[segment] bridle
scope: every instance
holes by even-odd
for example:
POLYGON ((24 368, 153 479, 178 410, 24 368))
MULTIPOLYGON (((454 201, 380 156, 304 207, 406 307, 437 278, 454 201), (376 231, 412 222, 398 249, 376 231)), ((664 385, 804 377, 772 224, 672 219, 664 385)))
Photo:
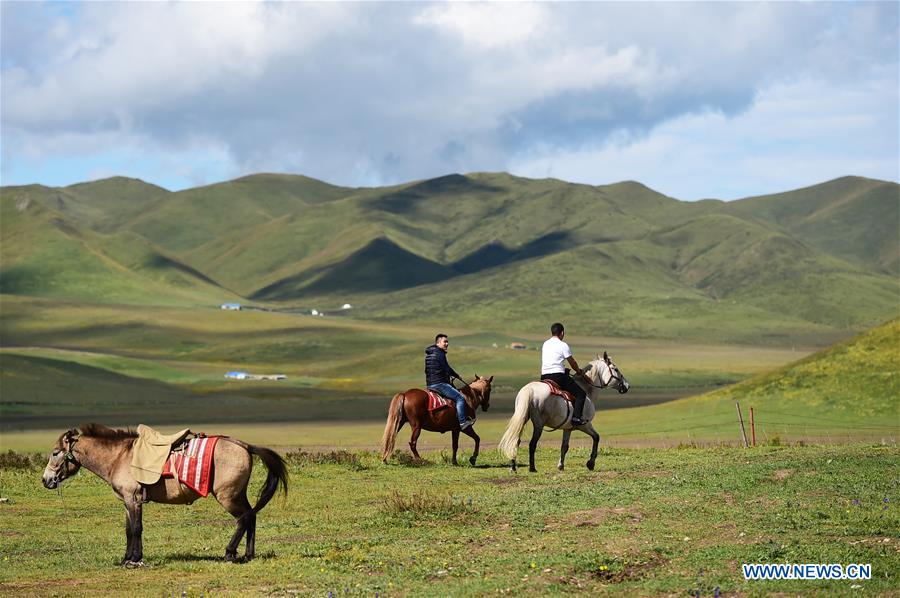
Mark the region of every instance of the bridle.
MULTIPOLYGON (((485 378, 478 377, 476 373, 476 380, 472 383, 468 383, 461 379, 455 378, 464 384, 461 388, 457 388, 455 384, 454 385, 451 379, 451 385, 458 390, 462 391, 467 388, 472 393, 473 397, 474 408, 481 406, 484 411, 484 403, 489 404, 490 396, 490 382, 487 386, 487 392, 483 389, 476 391, 472 384, 480 380, 488 380, 485 378)), ((465 392, 462 393, 465 397, 465 392)))
POLYGON ((606 365, 610 375, 609 380, 604 383, 602 373, 599 377, 600 385, 595 384, 588 379, 588 384, 591 386, 602 390, 611 386, 614 380, 618 381, 616 388, 620 394, 624 394, 627 390, 624 383, 624 378, 620 371, 618 373, 618 368, 609 363, 604 362, 606 365))
MULTIPOLYGON (((52 479, 58 486, 64 480, 69 477, 67 466, 69 462, 80 468, 81 464, 75 457, 73 451, 75 445, 80 437, 67 435, 66 438, 67 446, 64 448, 63 461, 54 469, 55 473, 52 479)), ((58 452, 57 455, 51 455, 54 457, 58 455, 58 452)))

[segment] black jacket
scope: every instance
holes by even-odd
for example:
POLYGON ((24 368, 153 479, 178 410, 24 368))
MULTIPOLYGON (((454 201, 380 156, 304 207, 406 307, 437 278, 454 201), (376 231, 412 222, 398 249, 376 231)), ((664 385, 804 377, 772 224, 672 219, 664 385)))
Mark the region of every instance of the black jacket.
POLYGON ((434 345, 425 348, 425 364, 426 386, 442 383, 450 383, 452 376, 456 378, 461 378, 457 372, 450 366, 447 360, 445 351, 434 345))

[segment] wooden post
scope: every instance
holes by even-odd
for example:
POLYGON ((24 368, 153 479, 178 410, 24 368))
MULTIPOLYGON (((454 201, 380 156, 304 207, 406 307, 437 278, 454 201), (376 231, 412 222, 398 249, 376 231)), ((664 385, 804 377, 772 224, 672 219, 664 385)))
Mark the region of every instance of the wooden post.
POLYGON ((748 448, 748 443, 742 415, 739 404, 736 400, 736 406, 739 419, 742 439, 744 448, 748 448))
POLYGON ((749 408, 750 418, 751 431, 752 447, 756 447, 755 423, 754 418, 754 409, 752 406, 749 408))

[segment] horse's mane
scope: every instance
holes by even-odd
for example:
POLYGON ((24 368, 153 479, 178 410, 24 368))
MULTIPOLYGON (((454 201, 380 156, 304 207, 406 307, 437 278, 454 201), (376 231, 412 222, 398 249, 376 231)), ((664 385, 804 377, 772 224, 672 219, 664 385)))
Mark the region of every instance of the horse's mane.
POLYGON ((81 435, 104 441, 112 442, 129 439, 134 439, 138 437, 138 433, 133 428, 121 429, 115 429, 96 423, 89 423, 80 426, 79 430, 81 435))

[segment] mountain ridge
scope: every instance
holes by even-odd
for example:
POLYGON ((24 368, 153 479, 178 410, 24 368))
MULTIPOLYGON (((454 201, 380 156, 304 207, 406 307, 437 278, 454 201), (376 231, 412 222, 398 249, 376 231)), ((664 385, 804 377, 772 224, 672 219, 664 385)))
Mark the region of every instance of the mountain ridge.
MULTIPOLYGON (((682 325, 664 325, 659 315, 677 313, 664 306, 665 298, 685 293, 695 312, 759 321, 762 335, 790 322, 782 335, 822 329, 857 330, 895 316, 900 257, 898 184, 859 177, 843 177, 797 190, 730 201, 681 202, 632 180, 597 187, 550 179, 527 179, 503 173, 455 174, 385 187, 344 188, 307 177, 266 173, 174 193, 124 176, 56 188, 37 186, 0 187, 3 212, 3 292, 92 298, 90 286, 80 283, 78 269, 98 287, 130 287, 118 300, 133 301, 146 283, 148 294, 165 303, 168 286, 184 300, 208 301, 216 293, 293 308, 311 301, 351 301, 367 307, 360 314, 373 318, 450 317, 468 321, 504 321, 509 325, 566 314, 576 321, 589 319, 592 309, 604 308, 615 331, 667 335, 687 333, 682 325), (67 275, 50 267, 55 259, 72 265, 67 275), (637 316, 655 326, 623 324, 637 316), (97 265, 91 253, 118 264, 97 265), (537 307, 522 315, 518 305, 537 307), (581 308, 560 308, 565 300, 581 308), (35 243, 20 243, 30 234, 35 243)), ((697 321, 698 334, 708 333, 711 325, 697 321)), ((93 299, 103 303, 111 298, 98 290, 93 299)))

